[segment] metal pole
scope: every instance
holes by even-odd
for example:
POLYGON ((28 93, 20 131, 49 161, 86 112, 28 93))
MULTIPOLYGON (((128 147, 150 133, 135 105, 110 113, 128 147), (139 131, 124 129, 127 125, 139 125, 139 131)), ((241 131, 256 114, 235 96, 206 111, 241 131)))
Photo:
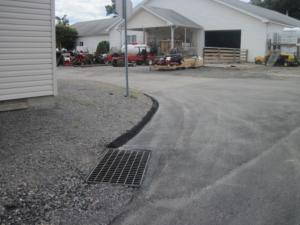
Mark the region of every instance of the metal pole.
POLYGON ((126 75, 126 96, 129 97, 129 92, 128 75, 128 56, 127 39, 127 13, 126 0, 123 0, 124 13, 125 25, 125 59, 126 75))

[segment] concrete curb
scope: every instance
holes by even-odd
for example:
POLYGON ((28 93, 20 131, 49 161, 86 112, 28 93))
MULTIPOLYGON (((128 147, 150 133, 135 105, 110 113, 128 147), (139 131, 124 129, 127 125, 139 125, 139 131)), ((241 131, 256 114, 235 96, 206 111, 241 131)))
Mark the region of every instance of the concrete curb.
POLYGON ((157 111, 159 107, 159 104, 157 100, 150 96, 146 94, 143 94, 148 97, 152 100, 153 103, 151 108, 148 113, 144 116, 140 122, 130 130, 127 132, 123 134, 114 140, 105 147, 109 148, 118 148, 125 144, 139 133, 152 118, 153 116, 157 111))

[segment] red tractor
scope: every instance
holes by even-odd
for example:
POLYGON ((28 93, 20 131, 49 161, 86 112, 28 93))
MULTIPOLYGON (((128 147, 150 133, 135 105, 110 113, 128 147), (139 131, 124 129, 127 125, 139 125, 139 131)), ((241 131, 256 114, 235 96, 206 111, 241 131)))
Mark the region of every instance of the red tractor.
MULTIPOLYGON (((114 53, 112 56, 111 65, 115 67, 124 67, 125 65, 125 55, 123 53, 119 54, 118 53, 114 53)), ((136 66, 136 61, 137 55, 135 54, 129 53, 128 56, 128 65, 132 66, 136 66)))
POLYGON ((139 51, 138 55, 137 53, 136 61, 137 65, 142 65, 144 62, 146 66, 151 65, 155 63, 156 62, 152 55, 151 56, 150 52, 147 52, 146 47, 138 47, 139 51))
POLYGON ((71 58, 72 62, 71 61, 72 66, 79 65, 85 65, 86 63, 86 54, 84 53, 79 53, 73 58, 71 58))

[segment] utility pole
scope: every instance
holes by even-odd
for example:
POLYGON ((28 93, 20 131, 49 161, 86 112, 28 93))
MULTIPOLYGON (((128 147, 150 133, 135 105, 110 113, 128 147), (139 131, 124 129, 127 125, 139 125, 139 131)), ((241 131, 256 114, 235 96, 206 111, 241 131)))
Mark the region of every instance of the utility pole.
POLYGON ((127 11, 126 0, 123 0, 123 14, 125 22, 125 59, 126 75, 126 97, 129 97, 129 90, 128 73, 128 55, 127 38, 127 11))

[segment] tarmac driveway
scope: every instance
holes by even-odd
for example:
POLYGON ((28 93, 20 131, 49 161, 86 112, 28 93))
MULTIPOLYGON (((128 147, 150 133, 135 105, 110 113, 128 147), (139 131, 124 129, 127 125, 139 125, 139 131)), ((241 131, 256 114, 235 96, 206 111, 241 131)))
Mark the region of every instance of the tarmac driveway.
MULTIPOLYGON (((147 126, 121 149, 152 149, 152 155, 146 176, 139 193, 121 216, 111 224, 213 224, 300 224, 300 101, 300 79, 287 80, 256 79, 218 79, 191 77, 184 76, 185 70, 182 76, 174 76, 170 73, 144 72, 132 73, 130 79, 131 85, 141 90, 147 90, 147 93, 157 99, 160 104, 159 110, 147 126)), ((70 78, 68 71, 72 71, 72 78, 99 81, 117 85, 124 85, 124 74, 116 68, 106 68, 102 71, 88 68, 58 68, 58 77, 70 78), (110 73, 101 73, 110 69, 110 73)))

